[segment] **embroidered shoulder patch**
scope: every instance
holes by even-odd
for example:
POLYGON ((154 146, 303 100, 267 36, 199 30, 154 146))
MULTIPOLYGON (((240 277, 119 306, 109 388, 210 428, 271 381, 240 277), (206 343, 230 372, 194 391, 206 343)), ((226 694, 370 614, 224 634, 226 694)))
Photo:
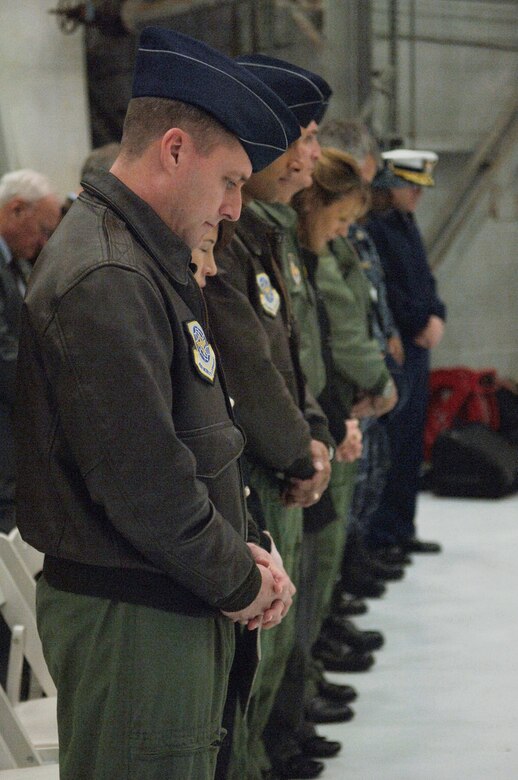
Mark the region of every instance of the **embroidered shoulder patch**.
POLYGON ((302 281, 301 271, 295 260, 295 256, 291 253, 288 253, 288 257, 290 272, 292 279, 296 286, 300 286, 302 281))
POLYGON ((278 292, 272 286, 269 276, 265 273, 260 273, 255 276, 259 290, 261 306, 268 315, 275 317, 279 311, 280 305, 280 297, 278 292))
POLYGON ((184 322, 184 326, 192 341, 192 356, 194 367, 203 379, 213 384, 216 371, 216 361, 215 354, 211 346, 208 342, 202 326, 195 320, 184 322))

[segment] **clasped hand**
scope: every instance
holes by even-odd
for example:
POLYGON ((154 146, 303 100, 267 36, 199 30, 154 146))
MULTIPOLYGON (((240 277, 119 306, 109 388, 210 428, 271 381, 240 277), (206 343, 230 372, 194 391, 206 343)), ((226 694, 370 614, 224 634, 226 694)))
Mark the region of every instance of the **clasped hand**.
POLYGON ((272 628, 279 624, 290 608, 296 589, 284 568, 282 560, 272 539, 272 549, 271 554, 254 543, 248 543, 249 548, 261 574, 262 584, 259 592, 253 602, 241 611, 235 612, 224 612, 222 613, 233 621, 246 625, 250 631, 260 626, 265 630, 272 628))
POLYGON ((328 448, 324 443, 317 440, 311 440, 311 452, 313 465, 315 472, 313 476, 309 479, 304 480, 292 478, 289 485, 283 494, 282 499, 286 507, 299 507, 306 508, 318 502, 328 485, 331 474, 331 468, 328 448))
POLYGON ((336 452, 336 462, 342 462, 351 463, 358 459, 362 453, 362 432, 360 428, 358 419, 355 418, 345 419, 346 436, 338 446, 336 452))
POLYGON ((355 403, 351 409, 351 413, 354 417, 363 418, 372 416, 375 417, 380 417, 392 410, 396 406, 398 399, 398 395, 395 383, 393 383, 392 391, 390 396, 386 397, 382 395, 367 394, 355 403))
POLYGON ((426 326, 417 336, 414 340, 415 344, 425 349, 431 349, 437 346, 442 339, 444 332, 444 321, 436 315, 430 315, 426 326))

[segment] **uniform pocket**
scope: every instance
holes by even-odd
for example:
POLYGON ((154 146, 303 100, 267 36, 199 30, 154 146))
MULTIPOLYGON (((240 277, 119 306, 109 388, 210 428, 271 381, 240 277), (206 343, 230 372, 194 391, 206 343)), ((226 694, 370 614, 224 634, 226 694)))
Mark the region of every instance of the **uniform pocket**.
POLYGON ((229 420, 216 425, 199 429, 194 429, 176 432, 178 437, 189 449, 193 454, 196 460, 196 475, 203 479, 215 479, 227 469, 229 465, 237 460, 243 452, 244 446, 244 437, 240 430, 229 420))

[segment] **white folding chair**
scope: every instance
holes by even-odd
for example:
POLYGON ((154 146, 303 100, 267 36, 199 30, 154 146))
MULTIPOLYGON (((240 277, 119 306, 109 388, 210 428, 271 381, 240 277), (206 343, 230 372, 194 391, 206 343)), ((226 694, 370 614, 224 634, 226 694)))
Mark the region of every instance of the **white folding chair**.
POLYGON ((29 767, 42 765, 42 761, 35 748, 26 730, 15 713, 2 687, 0 685, 0 769, 8 769, 16 767, 29 767))
MULTIPOLYGON (((9 543, 5 535, 0 533, 0 587, 3 592, 3 602, 0 606, 1 613, 10 629, 17 645, 13 650, 15 656, 21 649, 34 675, 39 682, 44 693, 48 696, 56 696, 56 690, 44 659, 36 622, 35 609, 35 600, 36 584, 9 543), (23 626, 23 632, 18 631, 18 637, 14 632, 15 626, 23 626)), ((16 697, 13 690, 10 694, 11 702, 16 703, 16 697)))
POLYGON ((20 747, 27 739, 42 763, 58 760, 58 743, 56 709, 56 690, 44 659, 41 644, 37 630, 33 604, 29 605, 17 583, 15 558, 10 559, 10 569, 0 555, 0 611, 11 632, 12 637, 8 673, 7 693, 0 689, 4 695, 0 697, 2 716, 6 722, 11 724, 10 729, 6 729, 4 734, 11 737, 16 732, 16 738, 13 745, 12 740, 7 747, 17 762, 14 766, 30 766, 33 761, 33 756, 21 764, 23 751, 20 747), (23 658, 26 658, 32 672, 46 696, 21 702, 20 697, 21 675, 23 658))
POLYGON ((24 599, 35 615, 35 604, 36 582, 33 575, 18 551, 11 534, 7 535, 0 532, 0 558, 4 563, 24 599))
POLYGON ((58 764, 49 764, 51 765, 39 766, 32 768, 21 768, 3 771, 0 771, 0 780, 59 780, 59 768, 58 764))
MULTIPOLYGON (((29 546, 22 540, 16 528, 8 536, 0 532, 0 557, 4 562, 11 576, 14 580, 24 600, 35 616, 36 612, 35 598, 36 594, 36 582, 30 567, 35 571, 40 568, 36 561, 36 556, 44 556, 29 546), (22 556, 27 555, 29 567, 22 556), (37 555, 32 555, 31 550, 37 555)), ((7 682, 7 693, 12 703, 16 703, 14 698, 13 679, 20 681, 23 667, 23 636, 16 636, 13 632, 10 661, 7 682)), ((31 673, 30 680, 29 698, 41 697, 42 689, 35 675, 31 673)))
POLYGON ((43 566, 44 554, 33 547, 23 540, 17 527, 16 527, 9 533, 8 538, 13 548, 15 549, 30 573, 33 577, 41 572, 43 566))

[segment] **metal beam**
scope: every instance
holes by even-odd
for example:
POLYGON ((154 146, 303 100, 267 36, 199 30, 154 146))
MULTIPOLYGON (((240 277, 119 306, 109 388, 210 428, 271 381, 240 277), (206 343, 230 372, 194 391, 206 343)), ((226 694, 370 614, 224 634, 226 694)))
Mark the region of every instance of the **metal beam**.
POLYGON ((370 95, 371 85, 371 3, 366 0, 328 0, 324 15, 324 36, 327 43, 322 55, 326 76, 332 85, 334 93, 330 111, 333 115, 341 118, 357 116, 370 95))
POLYGON ((458 181, 449 199, 447 205, 439 214, 428 232, 430 237, 428 241, 430 265, 434 269, 443 261, 463 227, 488 189, 488 183, 502 165, 510 152, 518 142, 518 92, 516 92, 506 106, 487 135, 473 154, 458 181))
POLYGON ((414 147, 416 143, 417 133, 417 69, 416 46, 416 0, 410 0, 408 19, 410 33, 409 38, 410 43, 409 48, 409 70, 408 77, 409 81, 408 96, 409 111, 408 112, 408 135, 410 147, 414 147))
MULTIPOLYGON (((412 41, 460 47, 466 47, 481 48, 489 50, 512 52, 518 52, 518 45, 502 43, 496 41, 478 40, 474 39, 450 38, 437 36, 421 35, 414 36, 406 34, 397 34, 398 41, 412 41)), ((392 46, 392 34, 384 34, 380 33, 373 36, 378 40, 390 41, 392 46)))
POLYGON ((389 132, 395 135, 398 133, 399 123, 399 91, 398 87, 399 71, 398 42, 400 37, 398 33, 398 0, 390 0, 388 12, 389 14, 389 33, 388 37, 389 43, 389 60, 392 76, 392 88, 389 103, 389 115, 388 120, 389 128, 389 132))

